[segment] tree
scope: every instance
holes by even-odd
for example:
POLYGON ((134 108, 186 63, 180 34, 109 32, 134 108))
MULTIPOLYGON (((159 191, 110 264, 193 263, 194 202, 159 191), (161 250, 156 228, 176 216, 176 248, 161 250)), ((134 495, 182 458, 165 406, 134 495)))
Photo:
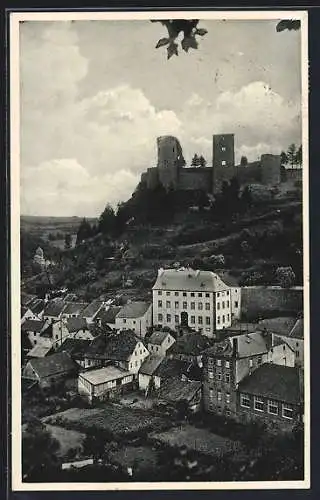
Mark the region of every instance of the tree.
POLYGON ((196 153, 195 153, 192 159, 191 164, 192 167, 198 167, 200 164, 200 159, 196 153))
POLYGON ((206 167, 207 163, 207 162, 203 156, 204 155, 200 155, 199 160, 199 166, 202 167, 206 167))
POLYGON ((247 166, 248 164, 248 160, 246 156, 242 156, 240 161, 240 165, 243 166, 247 166))
POLYGON ((302 163, 302 145, 300 145, 296 153, 296 162, 299 166, 301 169, 302 163))
POLYGON ((101 215, 100 215, 98 224, 99 230, 104 236, 110 236, 114 234, 116 226, 116 218, 115 213, 113 207, 109 204, 107 204, 104 210, 101 215))
POLYGON ((296 155, 297 153, 296 146, 293 142, 289 147, 287 153, 288 162, 291 166, 292 170, 296 164, 296 155))
POLYGON ((241 195, 241 202, 244 210, 247 210, 251 208, 253 200, 252 201, 252 196, 251 191, 249 186, 246 186, 243 191, 241 195))
POLYGON ((287 155, 283 150, 280 155, 280 161, 282 166, 283 164, 283 166, 288 164, 288 159, 287 155))
POLYGON ((61 445, 59 443, 39 420, 36 419, 28 423, 22 437, 22 469, 24 478, 28 478, 36 476, 40 476, 41 472, 56 467, 59 463, 58 453, 61 445))
POLYGON ((67 250, 71 248, 72 243, 72 239, 70 234, 68 232, 65 236, 65 249, 67 250))
POLYGON ((87 239, 92 236, 92 230, 90 225, 86 218, 83 218, 79 226, 77 233, 76 242, 76 246, 77 246, 87 239))
POLYGON ((278 267, 275 274, 276 275, 276 279, 279 285, 284 288, 289 288, 293 286, 295 282, 296 277, 294 272, 291 266, 287 266, 289 267, 278 267))

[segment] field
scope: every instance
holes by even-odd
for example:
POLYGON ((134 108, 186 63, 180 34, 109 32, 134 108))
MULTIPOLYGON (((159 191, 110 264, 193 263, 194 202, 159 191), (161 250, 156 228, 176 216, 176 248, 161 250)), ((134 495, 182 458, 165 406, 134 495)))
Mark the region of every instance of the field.
POLYGON ((228 452, 237 450, 240 446, 237 442, 229 440, 223 437, 214 434, 206 430, 197 428, 190 425, 184 425, 186 426, 173 428, 169 430, 150 434, 150 438, 158 442, 174 447, 186 446, 190 450, 209 455, 222 455, 228 452))
POLYGON ((74 408, 52 415, 43 419, 45 423, 62 426, 63 427, 77 430, 81 432, 85 432, 92 427, 96 427, 102 430, 111 432, 115 435, 127 435, 155 429, 162 429, 166 428, 171 424, 166 420, 158 416, 154 416, 148 412, 142 410, 126 408, 122 406, 117 406, 112 403, 101 408, 84 409, 74 408))
POLYGON ((81 448, 83 440, 85 436, 84 434, 77 431, 64 429, 64 428, 47 424, 46 426, 48 431, 51 431, 52 437, 58 440, 60 444, 60 449, 59 454, 61 457, 65 457, 70 449, 81 448))
POLYGON ((150 448, 141 446, 133 447, 135 446, 128 446, 116 451, 111 454, 111 458, 112 462, 120 465, 123 467, 131 467, 136 466, 140 470, 148 469, 149 470, 155 468, 157 464, 158 453, 150 448))

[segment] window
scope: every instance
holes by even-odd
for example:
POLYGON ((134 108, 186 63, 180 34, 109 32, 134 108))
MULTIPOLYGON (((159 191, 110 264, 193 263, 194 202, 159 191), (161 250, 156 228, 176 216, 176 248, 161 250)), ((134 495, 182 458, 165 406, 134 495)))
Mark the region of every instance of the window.
MULTIPOLYGON (((55 338, 58 339, 59 337, 58 333, 57 335, 56 333, 55 338)), ((34 335, 36 336, 36 332, 34 335)))
POLYGON ((222 318, 222 323, 225 323, 225 315, 223 315, 222 318))
POLYGON ((202 297, 202 293, 198 293, 198 297, 202 297))
POLYGON ((191 309, 194 310, 195 308, 195 302, 191 302, 191 309))
POLYGON ((262 356, 258 356, 257 361, 258 365, 262 364, 262 356))
POLYGON ((218 315, 217 320, 217 324, 220 324, 220 318, 218 315))
POLYGON ((223 300, 222 305, 223 310, 225 307, 225 302, 223 300))
POLYGON ((166 294, 166 296, 170 296, 170 291, 167 291, 166 294))
MULTIPOLYGON (((177 315, 175 315, 175 323, 179 323, 179 316, 177 315)), ((169 342, 169 339, 168 340, 169 342)))
POLYGON ((286 347, 287 346, 283 345, 283 351, 285 351, 286 347))
POLYGON ((249 396, 245 394, 241 394, 240 397, 240 404, 241 406, 246 408, 250 408, 250 398, 249 396))
POLYGON ((224 159, 221 163, 222 166, 226 166, 226 162, 224 159))
POLYGON ((229 361, 225 361, 225 366, 226 368, 230 368, 230 362, 229 361))
POLYGON ((198 310, 202 310, 203 308, 203 304, 202 303, 198 303, 198 310))
POLYGON ((194 324, 195 322, 195 316, 191 316, 191 323, 194 324))
POLYGON ((169 314, 167 314, 166 318, 167 322, 171 322, 171 315, 169 314))
POLYGON ((207 292, 205 295, 206 298, 209 298, 210 296, 209 292, 208 294, 207 292))
POLYGON ((158 321, 162 321, 163 317, 164 316, 160 313, 159 315, 158 313, 158 321))
POLYGON ((238 301, 235 301, 234 304, 235 308, 238 308, 238 301))
POLYGON ((226 292, 227 296, 229 296, 230 292, 228 291, 226 292))
POLYGON ((170 301, 166 301, 166 307, 169 308, 171 307, 171 305, 170 301))
POLYGON ((225 146, 221 146, 221 151, 224 152, 226 151, 226 147, 225 146))
POLYGON ((226 403, 229 404, 230 402, 230 395, 228 392, 226 395, 226 403))
POLYGON ((299 347, 299 342, 296 342, 296 347, 299 347))
POLYGON ((291 419, 293 418, 293 411, 292 407, 287 405, 288 404, 283 404, 282 407, 282 415, 284 418, 291 419))
POLYGON ((179 296, 179 292, 175 292, 175 296, 179 296))
POLYGON ((217 400, 220 401, 222 400, 222 396, 221 391, 217 391, 217 400))
POLYGON ((297 349, 295 352, 296 357, 298 358, 299 356, 299 352, 297 349))
POLYGON ((185 292, 183 292, 183 296, 186 297, 187 295, 187 293, 185 292))
POLYGON ((220 297, 220 293, 218 291, 217 296, 218 297, 220 297))
POLYGON ((162 300, 158 300, 158 307, 161 308, 162 306, 162 300))
POLYGON ((230 417, 231 413, 230 409, 227 409, 226 412, 226 416, 229 417, 230 417))
POLYGON ((205 305, 205 309, 208 310, 210 310, 210 303, 206 303, 205 305))
POLYGON ((135 366, 137 367, 137 363, 138 364, 136 360, 135 362, 135 366))
POLYGON ((206 325, 210 325, 210 317, 206 317, 206 325))
POLYGON ((225 307, 229 308, 230 306, 230 301, 229 300, 226 302, 227 306, 225 307))
POLYGON ((220 303, 217 303, 217 309, 220 310, 220 303))
POLYGON ((217 372, 216 377, 218 381, 221 381, 222 380, 222 376, 221 372, 217 372))
POLYGON ((253 361, 251 358, 249 361, 249 367, 252 368, 253 366, 253 361))
POLYGON ((183 309, 187 309, 187 302, 183 302, 183 309))
POLYGON ((209 369, 208 372, 208 378, 213 379, 213 373, 212 369, 209 369))
POLYGON ((231 374, 227 373, 225 375, 225 381, 228 385, 230 382, 230 375, 231 374))
POLYGON ((278 407, 278 403, 274 401, 270 400, 268 402, 268 413, 272 414, 273 415, 278 415, 278 411, 279 411, 278 407))
POLYGON ((212 400, 214 397, 214 393, 213 389, 209 389, 209 398, 212 400))
POLYGON ((124 325, 126 323, 126 319, 124 317, 123 321, 124 325))
POLYGON ((158 295, 162 295, 162 291, 159 290, 158 293, 158 295))
POLYGON ((254 408, 255 410, 263 412, 264 410, 264 400, 261 398, 255 396, 254 399, 254 408))
POLYGON ((198 322, 199 324, 203 324, 203 320, 202 316, 198 316, 198 322))
POLYGON ((175 309, 178 309, 179 307, 179 302, 177 301, 175 301, 175 309))
POLYGON ((191 292, 191 297, 195 297, 195 293, 193 292, 191 292))
POLYGON ((216 364, 218 365, 216 366, 221 366, 222 364, 222 363, 221 359, 217 359, 216 364))

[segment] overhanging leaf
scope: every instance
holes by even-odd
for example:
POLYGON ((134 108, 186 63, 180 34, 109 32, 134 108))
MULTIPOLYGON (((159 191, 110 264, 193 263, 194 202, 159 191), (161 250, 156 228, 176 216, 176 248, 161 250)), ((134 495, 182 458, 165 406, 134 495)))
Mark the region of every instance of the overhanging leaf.
POLYGON ((167 59, 170 59, 173 55, 177 55, 178 57, 178 45, 175 43, 171 43, 167 49, 167 59))
POLYGON ((163 38, 159 40, 156 46, 156 48, 158 48, 166 45, 170 43, 170 39, 168 38, 163 38))
POLYGON ((201 36, 203 36, 207 34, 208 32, 207 30, 202 28, 199 28, 195 30, 195 34, 201 36))

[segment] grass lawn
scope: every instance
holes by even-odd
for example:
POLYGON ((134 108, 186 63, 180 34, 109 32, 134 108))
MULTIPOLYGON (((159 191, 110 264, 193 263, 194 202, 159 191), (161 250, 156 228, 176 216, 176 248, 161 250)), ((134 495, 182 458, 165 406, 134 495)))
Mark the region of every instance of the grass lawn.
POLYGON ((60 444, 60 449, 59 454, 62 458, 67 454, 70 449, 75 448, 82 448, 82 443, 86 435, 77 431, 65 429, 62 427, 55 426, 47 424, 46 426, 47 430, 51 432, 52 436, 53 437, 58 440, 60 444))
POLYGON ((222 455, 232 450, 236 450, 241 446, 235 442, 214 434, 207 430, 203 429, 199 429, 191 425, 183 425, 185 426, 178 427, 162 432, 158 432, 150 434, 150 437, 154 439, 155 441, 163 443, 170 446, 185 446, 190 450, 196 451, 208 455, 222 455))
POLYGON ((107 404, 102 408, 83 409, 75 408, 69 409, 65 411, 57 413, 43 419, 43 422, 64 427, 70 428, 84 432, 91 427, 97 427, 103 430, 110 431, 116 435, 125 435, 145 430, 145 431, 157 429, 161 430, 170 426, 170 422, 164 418, 150 414, 150 412, 138 409, 132 409, 127 407, 111 404, 107 404))
POLYGON ((157 466, 157 452, 148 447, 140 446, 135 447, 133 446, 128 446, 116 451, 111 454, 111 461, 124 467, 133 467, 139 470, 152 469, 157 466))

